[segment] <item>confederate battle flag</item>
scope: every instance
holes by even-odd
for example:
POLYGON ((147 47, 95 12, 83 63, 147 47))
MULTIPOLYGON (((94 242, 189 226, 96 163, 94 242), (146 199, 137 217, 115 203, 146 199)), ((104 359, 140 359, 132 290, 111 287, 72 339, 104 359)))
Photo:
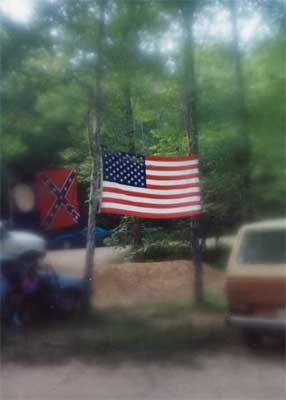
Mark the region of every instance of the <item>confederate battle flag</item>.
POLYGON ((36 194, 37 204, 40 215, 42 226, 47 230, 55 230, 77 224, 80 218, 77 193, 77 182, 75 173, 73 170, 65 168, 58 169, 46 169, 36 174, 36 194))

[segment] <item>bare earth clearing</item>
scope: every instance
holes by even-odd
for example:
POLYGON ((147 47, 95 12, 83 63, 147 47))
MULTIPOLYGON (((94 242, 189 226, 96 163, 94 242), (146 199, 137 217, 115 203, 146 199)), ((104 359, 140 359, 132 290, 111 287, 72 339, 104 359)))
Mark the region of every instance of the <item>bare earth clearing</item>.
MULTIPOLYGON (((200 347, 191 351, 178 353, 176 346, 174 355, 164 360, 159 358, 138 358, 108 359, 92 358, 88 363, 76 359, 53 365, 17 364, 11 360, 2 366, 0 400, 133 400, 185 400, 189 399, 198 400, 258 400, 262 399, 273 400, 284 399, 286 394, 285 365, 284 359, 279 351, 264 350, 259 353, 253 353, 245 349, 241 343, 228 344, 227 340, 218 344, 215 349, 200 347)), ((179 261, 152 263, 133 263, 115 264, 116 260, 121 257, 122 253, 109 249, 98 249, 96 263, 96 296, 94 300, 96 306, 107 310, 111 307, 120 306, 126 309, 136 310, 146 305, 190 299, 192 284, 192 267, 190 261, 179 261)), ((78 276, 82 275, 84 256, 83 251, 66 251, 64 252, 51 252, 47 257, 58 271, 68 272, 78 276)), ((184 315, 183 325, 189 322, 203 328, 206 324, 212 332, 213 327, 223 324, 223 315, 214 313, 207 315, 196 312, 184 315)), ((224 273, 205 266, 205 286, 213 293, 221 293, 224 285, 224 273)), ((180 319, 169 315, 167 321, 162 320, 161 333, 168 335, 168 331, 164 324, 174 323, 179 329, 180 319)), ((188 336, 186 341, 194 342, 194 338, 188 336)), ((85 334, 95 334, 89 331, 85 334)))
MULTIPOLYGON (((134 262, 121 264, 114 263, 122 258, 124 251, 107 248, 101 248, 97 250, 95 263, 96 265, 96 274, 95 287, 96 297, 94 301, 95 305, 99 307, 105 307, 123 305, 136 305, 184 299, 190 299, 192 296, 193 278, 193 273, 191 261, 180 260, 174 261, 139 263, 134 262)), ((75 275, 82 276, 84 269, 84 250, 73 250, 71 251, 64 251, 50 252, 47 258, 50 263, 54 266, 56 270, 75 275)), ((224 284, 224 273, 205 266, 205 282, 208 289, 215 292, 222 292, 224 284)))

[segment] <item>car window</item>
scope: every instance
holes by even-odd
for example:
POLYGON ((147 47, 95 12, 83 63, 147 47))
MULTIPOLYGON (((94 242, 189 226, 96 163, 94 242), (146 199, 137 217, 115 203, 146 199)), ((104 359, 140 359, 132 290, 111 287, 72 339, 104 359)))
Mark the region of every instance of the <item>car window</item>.
POLYGON ((247 232, 244 236, 242 240, 240 248, 238 254, 238 262, 241 264, 280 264, 286 263, 286 230, 282 229, 281 230, 257 231, 247 232))

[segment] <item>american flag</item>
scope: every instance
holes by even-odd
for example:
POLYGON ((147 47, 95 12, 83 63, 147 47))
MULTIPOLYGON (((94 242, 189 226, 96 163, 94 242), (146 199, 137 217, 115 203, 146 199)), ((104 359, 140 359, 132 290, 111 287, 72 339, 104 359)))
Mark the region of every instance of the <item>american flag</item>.
POLYGON ((102 213, 120 214, 145 218, 162 219, 184 217, 197 215, 201 213, 201 204, 199 180, 198 158, 192 155, 185 157, 165 157, 134 155, 135 154, 119 152, 115 153, 105 150, 103 154, 103 175, 101 209, 102 213))

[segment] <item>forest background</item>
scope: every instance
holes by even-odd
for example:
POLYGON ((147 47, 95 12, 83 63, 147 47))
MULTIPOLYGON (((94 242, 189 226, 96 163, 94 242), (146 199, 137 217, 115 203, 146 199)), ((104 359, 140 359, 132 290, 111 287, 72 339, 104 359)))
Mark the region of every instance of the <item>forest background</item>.
MULTIPOLYGON (((190 87, 191 92, 196 90, 196 103, 203 203, 202 236, 210 237, 228 234, 244 221, 283 216, 285 212, 285 80, 286 76, 285 51, 285 4, 283 0, 242 0, 142 1, 110 0, 104 2, 105 23, 101 60, 102 84, 101 127, 102 143, 115 151, 132 151, 143 154, 179 156, 188 154, 189 146, 186 130, 186 49, 189 45, 185 22, 186 7, 191 9, 190 29, 196 87, 190 87), (249 185, 246 196, 245 176, 249 185)), ((45 0, 36 2, 31 19, 24 23, 17 22, 2 13, 0 30, 1 50, 1 155, 2 210, 7 208, 5 192, 10 183, 48 167, 71 167, 76 170, 79 182, 83 224, 86 224, 91 165, 91 159, 88 139, 92 124, 98 50, 99 0, 45 0)), ((175 221, 140 222, 144 246, 157 240, 169 243, 174 238, 182 244, 186 242, 187 219, 175 221)), ((120 238, 121 243, 130 243, 128 232, 129 219, 101 216, 98 223, 103 226, 114 227, 120 224, 125 235, 120 238)))

